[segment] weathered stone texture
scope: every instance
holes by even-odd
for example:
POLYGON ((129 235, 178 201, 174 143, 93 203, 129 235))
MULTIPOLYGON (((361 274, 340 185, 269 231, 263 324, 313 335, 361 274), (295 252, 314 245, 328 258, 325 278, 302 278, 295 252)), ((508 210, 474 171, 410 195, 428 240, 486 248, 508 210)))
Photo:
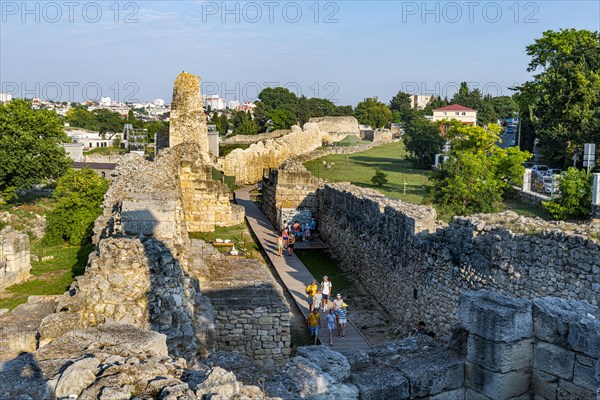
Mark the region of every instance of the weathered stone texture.
POLYGON ((228 176, 235 176, 236 184, 248 184, 255 183, 261 180, 264 169, 277 168, 286 160, 294 156, 309 152, 321 146, 323 133, 317 124, 311 123, 306 123, 302 129, 297 126, 293 126, 291 133, 276 139, 271 139, 253 144, 247 149, 236 149, 226 156, 218 159, 217 164, 217 168, 228 176))
POLYGON ((174 84, 170 117, 169 147, 174 147, 179 144, 184 143, 198 143, 201 153, 208 154, 209 150, 208 137, 208 132, 200 89, 200 77, 184 72, 182 72, 176 79, 174 84))
POLYGON ((30 247, 29 238, 27 234, 15 231, 10 225, 0 231, 0 290, 12 285, 26 281, 30 275, 31 266, 30 263, 30 247))
POLYGON ((290 357, 290 310, 280 285, 275 281, 266 265, 252 259, 228 259, 212 246, 195 239, 193 244, 196 254, 201 254, 205 261, 197 275, 208 274, 202 280, 203 292, 211 301, 213 307, 217 350, 232 351, 246 355, 265 364, 281 364, 290 357))
POLYGON ((329 116, 327 117, 314 117, 309 119, 309 123, 317 124, 319 128, 324 134, 323 140, 330 142, 337 142, 349 135, 354 135, 359 137, 360 133, 358 121, 354 116, 329 116))
POLYGON ((304 167, 301 163, 294 161, 288 161, 278 169, 270 170, 267 176, 263 178, 262 185, 263 202, 262 207, 264 213, 276 228, 281 229, 284 221, 283 214, 284 210, 289 209, 297 210, 295 209, 308 210, 313 217, 318 217, 318 201, 317 190, 323 186, 323 181, 315 177, 309 172, 304 167))
POLYGON ((594 227, 542 222, 518 216, 510 212, 494 215, 478 215, 467 218, 457 217, 449 224, 437 222, 434 209, 386 198, 377 192, 342 183, 328 184, 318 191, 319 205, 319 231, 344 269, 357 274, 367 288, 407 330, 420 320, 427 321, 437 331, 447 331, 458 316, 459 293, 466 290, 487 289, 524 298, 547 296, 586 300, 592 304, 600 303, 600 247, 597 241, 585 236, 596 232, 594 227), (390 297, 400 301, 389 302, 390 297))
POLYGON ((197 356, 206 356, 214 346, 214 326, 212 322, 210 303, 200 295, 198 284, 185 273, 178 261, 164 244, 155 239, 105 239, 100 242, 98 252, 91 254, 85 274, 77 278, 68 292, 61 298, 57 307, 58 313, 43 319, 40 329, 40 344, 46 344, 72 329, 94 327, 109 321, 129 322, 142 329, 152 329, 165 334, 171 355, 191 358, 197 356), (73 313, 79 318, 74 320, 73 313))

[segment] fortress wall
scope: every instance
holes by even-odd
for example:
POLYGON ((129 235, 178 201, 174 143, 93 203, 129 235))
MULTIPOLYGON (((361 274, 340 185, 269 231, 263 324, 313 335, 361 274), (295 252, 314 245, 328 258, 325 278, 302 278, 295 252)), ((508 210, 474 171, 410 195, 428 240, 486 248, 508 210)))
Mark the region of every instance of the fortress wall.
POLYGON ((450 225, 436 222, 435 210, 425 206, 409 204, 387 198, 374 191, 343 183, 327 184, 318 192, 320 233, 344 269, 353 272, 390 313, 407 329, 420 320, 426 321, 438 331, 447 331, 457 319, 460 291, 486 289, 521 298, 552 296, 565 299, 584 300, 594 305, 600 304, 600 247, 597 240, 589 237, 599 234, 596 227, 561 223, 553 223, 521 217, 511 212, 454 219, 450 225))
POLYGON ((262 179, 264 170, 266 169, 279 167, 284 161, 292 157, 309 152, 316 149, 322 145, 322 133, 317 124, 308 123, 304 125, 304 129, 294 126, 291 133, 276 139, 271 139, 253 144, 248 149, 235 149, 225 157, 218 159, 216 167, 226 175, 236 177, 236 183, 242 185, 256 183, 262 179))

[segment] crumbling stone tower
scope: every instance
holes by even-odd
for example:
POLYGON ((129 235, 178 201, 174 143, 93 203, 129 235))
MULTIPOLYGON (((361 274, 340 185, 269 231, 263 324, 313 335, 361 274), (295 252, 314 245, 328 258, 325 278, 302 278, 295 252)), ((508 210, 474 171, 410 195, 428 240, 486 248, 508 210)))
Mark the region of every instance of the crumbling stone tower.
POLYGON ((174 84, 172 104, 170 118, 169 147, 173 147, 184 142, 193 142, 199 144, 202 152, 208 154, 209 149, 206 116, 203 109, 203 104, 200 89, 200 77, 183 71, 176 79, 174 84))

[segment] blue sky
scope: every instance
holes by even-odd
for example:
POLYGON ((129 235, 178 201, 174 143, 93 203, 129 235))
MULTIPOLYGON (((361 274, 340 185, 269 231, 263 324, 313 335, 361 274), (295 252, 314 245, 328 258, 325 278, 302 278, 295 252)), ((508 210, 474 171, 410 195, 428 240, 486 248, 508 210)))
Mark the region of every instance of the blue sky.
POLYGON ((451 1, 433 2, 411 1, 268 1, 242 2, 202 1, 75 1, 70 6, 61 1, 28 2, 0 0, 0 91, 10 91, 16 96, 68 100, 94 99, 101 95, 119 99, 143 101, 158 98, 170 100, 173 80, 182 69, 202 76, 204 92, 233 99, 252 100, 261 88, 277 85, 285 86, 300 94, 330 98, 338 104, 354 104, 366 97, 377 96, 386 103, 399 89, 415 93, 452 95, 462 80, 490 94, 510 94, 508 87, 528 79, 526 47, 548 29, 573 28, 600 30, 600 3, 596 1, 451 1))

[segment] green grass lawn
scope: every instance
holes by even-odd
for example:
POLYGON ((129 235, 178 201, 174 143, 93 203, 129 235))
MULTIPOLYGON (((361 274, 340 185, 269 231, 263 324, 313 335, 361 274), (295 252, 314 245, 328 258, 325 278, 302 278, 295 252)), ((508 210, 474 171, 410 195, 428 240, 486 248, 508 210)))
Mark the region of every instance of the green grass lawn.
POLYGON ((351 288, 352 284, 350 280, 333 259, 329 255, 325 250, 296 250, 295 252, 298 257, 316 279, 318 283, 321 283, 323 276, 327 275, 332 284, 334 293, 341 293, 344 297, 351 288))
POLYGON ((9 287, 0 294, 0 308, 12 309, 18 305, 26 302, 29 295, 55 295, 64 293, 73 281, 75 277, 81 275, 85 270, 88 256, 93 249, 93 245, 90 243, 83 246, 70 246, 65 244, 50 246, 33 243, 31 249, 32 253, 39 257, 39 261, 33 261, 31 272, 32 277, 26 282, 9 287), (52 260, 42 261, 42 257, 51 256, 52 260))
POLYGON ((332 182, 347 181, 359 186, 377 190, 389 197, 421 205, 427 189, 431 184, 428 178, 433 172, 429 170, 421 170, 413 168, 411 162, 407 160, 404 145, 400 142, 394 142, 371 148, 363 152, 346 155, 331 155, 307 162, 304 166, 316 176, 332 182), (376 167, 387 174, 388 183, 381 187, 373 185, 370 181, 375 172, 376 167), (329 168, 323 167, 323 161, 334 164, 329 168))
MULTIPOLYGON (((201 239, 208 243, 213 243, 217 238, 225 240, 228 239, 232 241, 237 249, 243 252, 245 252, 247 257, 256 258, 260 258, 260 248, 250 233, 250 231, 245 222, 241 224, 229 227, 216 227, 214 232, 190 232, 189 235, 191 239, 201 239)), ((221 252, 229 252, 232 247, 216 247, 221 252)))
MULTIPOLYGON (((304 163, 305 167, 314 175, 331 182, 346 181, 359 186, 376 190, 389 197, 416 204, 423 204, 425 195, 431 184, 429 178, 433 172, 429 170, 421 170, 413 168, 411 162, 406 159, 406 151, 402 142, 394 142, 371 148, 363 152, 346 155, 330 155, 304 163), (387 174, 388 183, 381 187, 373 185, 370 180, 375 173, 376 167, 387 174), (323 167, 323 161, 330 164, 331 168, 323 167), (406 193, 404 184, 406 181, 406 193)), ((542 208, 529 205, 515 198, 509 197, 504 201, 504 209, 513 211, 521 215, 546 219, 550 219, 550 215, 542 208)), ((453 218, 451 214, 438 210, 438 219, 448 222, 453 218)))
POLYGON ((84 152, 84 155, 92 155, 96 154, 101 155, 120 155, 125 154, 127 153, 127 149, 112 146, 110 147, 97 147, 84 152))

